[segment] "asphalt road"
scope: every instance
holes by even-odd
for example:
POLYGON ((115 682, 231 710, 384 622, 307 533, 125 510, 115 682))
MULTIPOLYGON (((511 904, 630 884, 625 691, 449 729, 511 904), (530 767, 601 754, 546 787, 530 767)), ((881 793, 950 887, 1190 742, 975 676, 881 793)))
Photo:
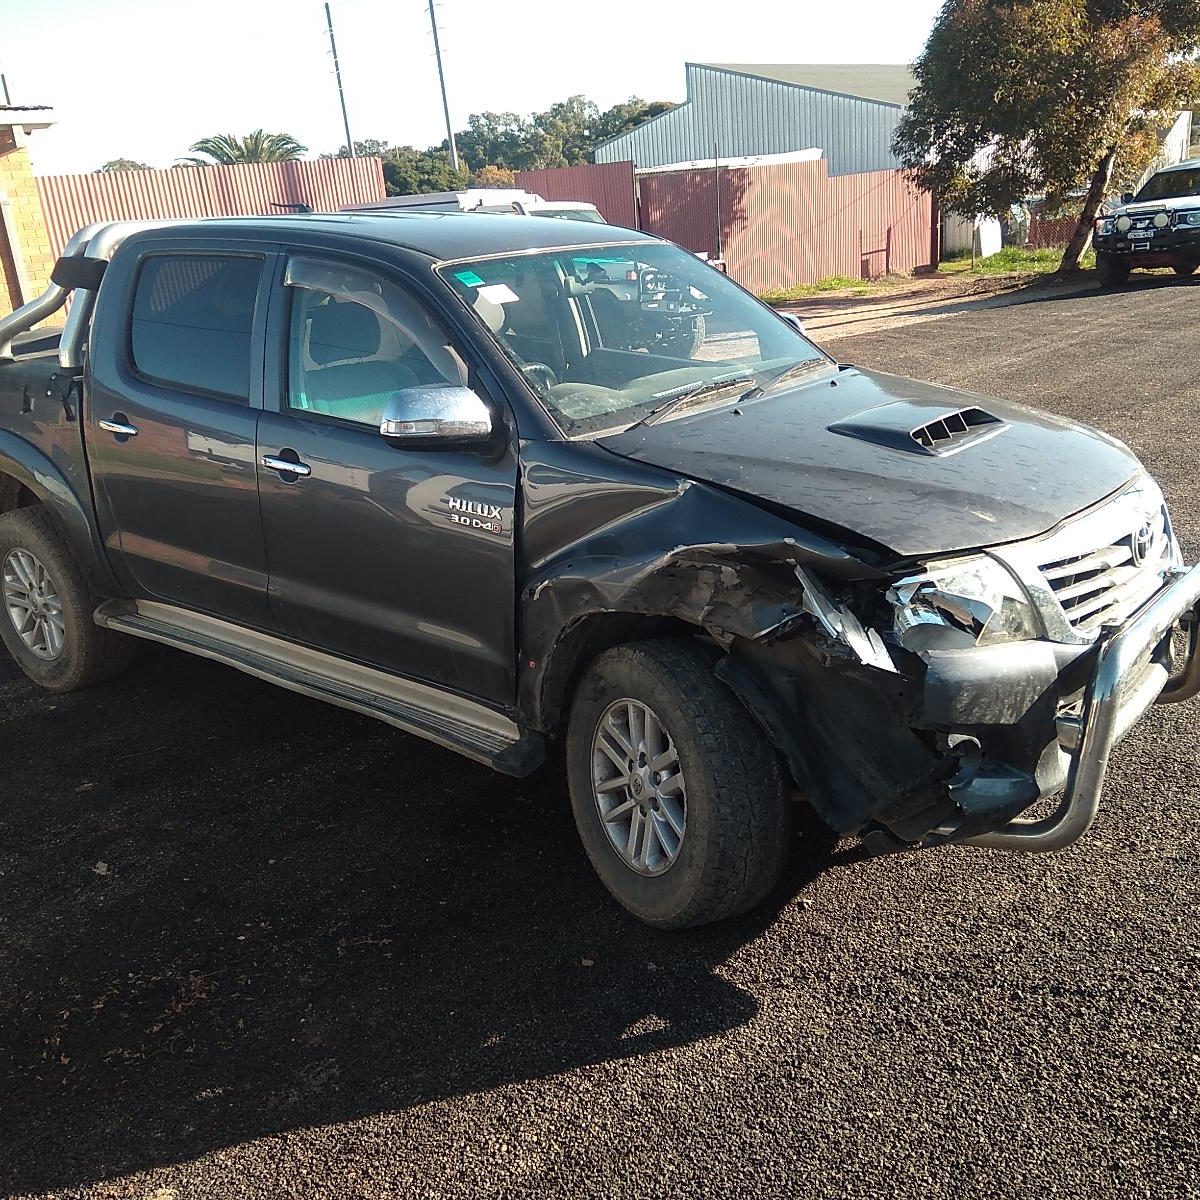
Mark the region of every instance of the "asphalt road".
MULTIPOLYGON (((1117 753, 1102 817, 1084 844, 1047 858, 956 848, 867 861, 808 827, 799 840, 786 889, 754 917, 683 935, 655 934, 621 915, 589 874, 557 774, 511 782, 379 725, 186 656, 153 650, 133 673, 108 687, 56 700, 38 693, 5 661, 0 671, 0 1194, 118 1197, 788 1197, 1199 1197, 1200 1131, 1200 819, 1196 704, 1155 710, 1117 753)), ((1050 407, 1104 427, 1131 443, 1164 483, 1190 554, 1200 552, 1197 333, 1200 287, 1171 282, 968 314, 835 343, 838 357, 1050 407)))

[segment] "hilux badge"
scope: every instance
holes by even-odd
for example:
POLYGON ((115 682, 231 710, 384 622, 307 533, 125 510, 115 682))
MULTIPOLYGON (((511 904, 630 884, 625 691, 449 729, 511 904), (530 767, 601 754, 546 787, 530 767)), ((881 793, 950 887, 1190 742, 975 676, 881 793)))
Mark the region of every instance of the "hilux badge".
POLYGON ((491 504, 465 500, 455 497, 447 497, 447 504, 451 511, 450 520, 456 524, 483 531, 498 534, 503 532, 502 507, 491 504))

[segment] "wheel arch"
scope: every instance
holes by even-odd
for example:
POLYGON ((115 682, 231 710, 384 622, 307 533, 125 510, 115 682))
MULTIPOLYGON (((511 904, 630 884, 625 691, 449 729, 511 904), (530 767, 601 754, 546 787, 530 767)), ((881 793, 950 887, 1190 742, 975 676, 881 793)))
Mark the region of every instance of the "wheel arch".
POLYGON ((632 612, 597 612, 577 619, 559 637, 539 673, 540 689, 527 698, 534 724, 541 732, 554 733, 564 725, 576 689, 587 668, 597 657, 615 646, 662 637, 696 638, 704 635, 702 630, 678 618, 632 612))
POLYGON ((26 441, 7 431, 0 430, 0 514, 35 505, 41 505, 64 540, 88 582, 106 594, 118 594, 119 590, 107 568, 91 512, 89 495, 86 508, 65 475, 46 455, 26 441))

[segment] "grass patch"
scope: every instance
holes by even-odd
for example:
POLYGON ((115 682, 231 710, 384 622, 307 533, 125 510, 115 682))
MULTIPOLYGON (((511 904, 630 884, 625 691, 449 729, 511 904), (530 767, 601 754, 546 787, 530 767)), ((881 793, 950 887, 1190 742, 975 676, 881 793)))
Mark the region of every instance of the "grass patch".
MULTIPOLYGON (((1062 258, 1062 251, 1058 249, 1029 249, 1017 247, 1006 247, 997 253, 982 259, 977 259, 973 267, 970 257, 957 251, 952 258, 945 258, 939 265, 939 275, 959 275, 1050 274, 1057 270, 1062 258)), ((1085 270, 1094 267, 1094 253, 1089 250, 1080 264, 1085 270)))
POLYGON ((810 284, 800 284, 789 288, 772 290, 760 293, 760 298, 769 304, 777 304, 789 301, 802 299, 833 291, 849 290, 855 295, 866 295, 879 284, 868 281, 842 276, 830 276, 810 284))

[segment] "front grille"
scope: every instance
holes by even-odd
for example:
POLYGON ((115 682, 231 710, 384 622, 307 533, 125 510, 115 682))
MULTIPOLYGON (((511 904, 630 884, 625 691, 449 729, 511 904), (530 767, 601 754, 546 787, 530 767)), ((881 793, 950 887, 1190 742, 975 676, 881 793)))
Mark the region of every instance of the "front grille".
POLYGON ((1163 570, 1169 565, 1171 549, 1165 512, 1160 508, 1142 525, 1112 544, 1045 563, 1039 568, 1073 629, 1084 634, 1094 632, 1104 625, 1122 620, 1161 586, 1163 570))

